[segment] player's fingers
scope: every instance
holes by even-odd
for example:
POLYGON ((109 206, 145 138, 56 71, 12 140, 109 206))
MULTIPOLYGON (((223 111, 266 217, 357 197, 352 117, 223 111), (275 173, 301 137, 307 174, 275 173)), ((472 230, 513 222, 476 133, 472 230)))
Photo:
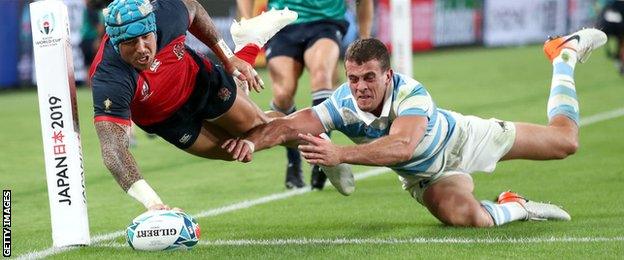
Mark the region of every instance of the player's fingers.
POLYGON ((249 90, 253 89, 254 91, 258 92, 258 83, 256 78, 254 74, 253 73, 253 68, 249 66, 245 68, 247 79, 248 77, 248 82, 249 90))
POLYGON ((317 165, 321 164, 321 160, 316 159, 312 159, 304 158, 305 159, 307 163, 315 165, 317 165))
POLYGON ((237 69, 236 68, 232 74, 232 75, 243 82, 245 82, 249 83, 248 79, 249 79, 246 75, 239 70, 237 69))
POLYGON ((240 139, 236 138, 234 142, 229 145, 231 146, 227 149, 229 150, 228 152, 232 154, 233 158, 236 158, 235 152, 237 147, 240 145, 240 139))
POLYGON ((245 81, 246 79, 244 75, 237 69, 236 69, 232 72, 232 76, 238 78, 240 80, 245 81))
POLYGON ((247 65, 240 70, 245 77, 249 85, 249 87, 253 88, 254 90, 258 88, 257 86, 258 84, 254 76, 251 72, 251 66, 247 65))
MULTIPOLYGON (((261 84, 259 76, 251 74, 253 75, 254 89, 254 90, 256 93, 260 93, 263 88, 262 83, 261 84)), ((256 71, 252 69, 252 72, 254 72, 256 71)))
POLYGON ((171 208, 168 205, 164 204, 156 204, 151 206, 150 206, 148 210, 168 210, 171 208))
POLYGON ((242 142, 240 143, 242 143, 239 154, 236 159, 241 162, 243 161, 245 157, 249 154, 249 149, 246 143, 242 142))
POLYGON ((259 93, 261 89, 264 89, 264 83, 262 79, 260 77, 258 73, 255 69, 252 68, 252 74, 254 77, 257 83, 258 83, 259 89, 257 89, 255 90, 259 93))
POLYGON ((227 147, 224 148, 227 152, 231 154, 233 150, 236 146, 238 139, 230 139, 226 142, 229 142, 227 146, 227 147))
POLYGON ((241 153, 242 148, 244 145, 245 144, 239 141, 238 141, 236 146, 233 151, 233 158, 237 160, 238 160, 239 157, 241 153))
POLYGON ((230 145, 229 144, 233 142, 233 139, 229 139, 225 141, 221 146, 221 148, 226 149, 228 149, 226 148, 230 145))
POLYGON ((298 137, 302 140, 311 144, 317 144, 319 139, 311 135, 307 134, 298 134, 298 137))
POLYGON ((303 144, 302 145, 298 145, 297 149, 298 148, 301 152, 315 152, 318 150, 314 149, 317 147, 313 145, 309 145, 303 144))
POLYGON ((235 149, 235 159, 239 161, 242 161, 246 155, 247 154, 251 153, 251 150, 248 143, 243 140, 245 139, 239 139, 237 145, 237 146, 235 149))
POLYGON ((262 79, 260 77, 257 71, 253 68, 252 69, 252 73, 257 79, 257 80, 259 83, 262 89, 263 87, 264 89, 264 83, 262 79))
POLYGON ((248 153, 243 162, 248 163, 246 162, 251 162, 253 158, 252 153, 248 153))
POLYGON ((234 156, 234 151, 237 145, 238 145, 238 141, 234 141, 236 142, 232 142, 228 148, 228 150, 227 151, 234 156))
POLYGON ((150 210, 159 210, 163 209, 164 205, 162 204, 156 204, 151 206, 147 209, 150 210))
POLYGON ((302 157, 306 158, 307 159, 323 159, 323 156, 321 154, 314 152, 304 152, 302 151, 301 153, 302 157))
POLYGON ((255 76, 254 81, 255 83, 253 89, 256 93, 260 93, 262 89, 262 88, 257 80, 259 79, 256 77, 255 76))

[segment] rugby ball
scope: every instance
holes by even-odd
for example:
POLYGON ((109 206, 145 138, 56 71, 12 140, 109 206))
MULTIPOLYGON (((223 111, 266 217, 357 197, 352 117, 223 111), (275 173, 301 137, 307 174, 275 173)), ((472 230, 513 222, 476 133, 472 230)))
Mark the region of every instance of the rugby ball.
POLYGON ((134 250, 157 251, 164 250, 185 249, 189 249, 199 242, 200 234, 200 228, 197 222, 191 217, 185 213, 179 211, 165 210, 155 210, 146 212, 135 218, 126 230, 128 243, 134 250))

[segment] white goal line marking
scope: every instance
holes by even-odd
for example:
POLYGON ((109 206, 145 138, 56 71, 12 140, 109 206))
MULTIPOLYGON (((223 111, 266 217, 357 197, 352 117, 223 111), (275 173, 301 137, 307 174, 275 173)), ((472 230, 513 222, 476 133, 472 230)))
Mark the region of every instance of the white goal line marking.
MULTIPOLYGON (((270 202, 308 193, 312 191, 308 188, 297 189, 289 191, 277 193, 251 200, 247 200, 226 206, 200 212, 196 214, 190 214, 196 218, 202 218, 211 216, 215 216, 230 212, 248 208, 270 202)), ((580 126, 584 126, 619 117, 624 116, 624 107, 612 110, 592 115, 587 117, 581 118, 580 126)), ((33 251, 25 254, 18 257, 18 259, 38 259, 75 249, 80 247, 65 247, 59 248, 51 247, 46 249, 38 251, 33 251)), ((125 231, 121 230, 92 237, 91 241, 93 245, 118 238, 125 235, 125 231)), ((377 167, 354 176, 356 180, 364 179, 382 174, 389 171, 389 168, 377 167)))
MULTIPOLYGON (((558 243, 590 243, 613 242, 624 241, 624 237, 564 237, 508 238, 453 238, 447 237, 441 238, 437 238, 415 237, 417 238, 347 238, 325 239, 304 238, 294 239, 281 239, 259 240, 248 239, 238 240, 217 240, 199 241, 198 245, 209 246, 253 246, 257 245, 268 246, 297 245, 331 245, 374 244, 378 245, 385 244, 483 244, 502 244, 506 243, 519 244, 558 243)), ((126 243, 111 243, 96 244, 95 247, 129 248, 126 243)))

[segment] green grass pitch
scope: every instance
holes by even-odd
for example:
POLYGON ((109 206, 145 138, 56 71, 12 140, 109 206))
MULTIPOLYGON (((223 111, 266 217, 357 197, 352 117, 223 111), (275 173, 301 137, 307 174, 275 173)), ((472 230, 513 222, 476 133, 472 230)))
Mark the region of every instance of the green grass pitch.
MULTIPOLYGON (((138 131, 138 147, 132 149, 143 175, 169 205, 179 207, 198 218, 202 231, 201 243, 190 251, 160 252, 136 252, 127 246, 123 237, 114 234, 110 240, 102 237, 123 230, 132 219, 143 211, 143 207, 122 192, 103 165, 92 122, 92 101, 89 88, 80 88, 78 95, 91 235, 97 240, 92 246, 59 252, 50 249, 52 244, 39 117, 35 90, 7 92, 0 95, 0 161, 0 187, 13 190, 12 256, 20 256, 30 252, 54 258, 153 258, 158 257, 197 258, 444 258, 619 258, 624 250, 624 117, 607 118, 584 124, 580 132, 581 147, 578 153, 563 161, 517 161, 500 163, 494 174, 475 174, 476 196, 481 199, 492 199, 501 191, 511 189, 535 200, 551 201, 565 207, 572 216, 572 222, 517 222, 490 229, 451 228, 443 226, 401 188, 395 174, 388 172, 358 180, 356 192, 351 197, 343 197, 330 186, 320 192, 287 193, 283 185, 285 159, 283 147, 257 153, 251 164, 207 160, 190 156, 159 139, 151 140, 138 131), (257 200, 273 194, 284 196, 270 201, 257 200)), ((546 123, 545 112, 551 77, 551 66, 542 55, 541 46, 493 49, 473 48, 445 50, 414 55, 414 76, 427 87, 439 107, 489 118, 546 123)), ((624 79, 617 75, 611 61, 599 49, 586 64, 578 64, 575 74, 582 118, 624 108, 624 79)), ((310 105, 308 79, 306 75, 301 81, 297 102, 299 108, 310 105)), ((250 94, 260 107, 267 110, 272 90, 268 87, 262 94, 250 94)), ((334 132, 334 141, 345 145, 350 141, 334 132)), ((373 168, 355 167, 356 173, 378 171, 373 168)), ((267 71, 261 70, 262 77, 269 83, 267 71)), ((309 181, 309 169, 306 165, 305 178, 309 181)))

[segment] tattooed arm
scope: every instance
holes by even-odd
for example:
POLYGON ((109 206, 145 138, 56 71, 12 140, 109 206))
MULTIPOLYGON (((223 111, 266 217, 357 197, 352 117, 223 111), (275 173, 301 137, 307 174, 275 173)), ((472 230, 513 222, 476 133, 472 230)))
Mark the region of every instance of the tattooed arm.
POLYGON ((168 207, 164 205, 158 196, 148 184, 143 179, 139 172, 137 163, 129 151, 129 132, 131 126, 105 121, 95 122, 95 128, 99 138, 102 155, 104 163, 122 189, 141 203, 148 209, 163 209, 168 207))
POLYGON ((210 48, 221 61, 228 72, 240 80, 247 81, 250 87, 252 87, 257 91, 259 91, 261 83, 257 75, 250 64, 234 56, 232 52, 219 34, 215 25, 205 9, 195 0, 181 0, 186 5, 191 23, 189 30, 193 35, 210 48), (238 74, 242 73, 242 75, 236 75, 235 70, 238 71, 238 74))

